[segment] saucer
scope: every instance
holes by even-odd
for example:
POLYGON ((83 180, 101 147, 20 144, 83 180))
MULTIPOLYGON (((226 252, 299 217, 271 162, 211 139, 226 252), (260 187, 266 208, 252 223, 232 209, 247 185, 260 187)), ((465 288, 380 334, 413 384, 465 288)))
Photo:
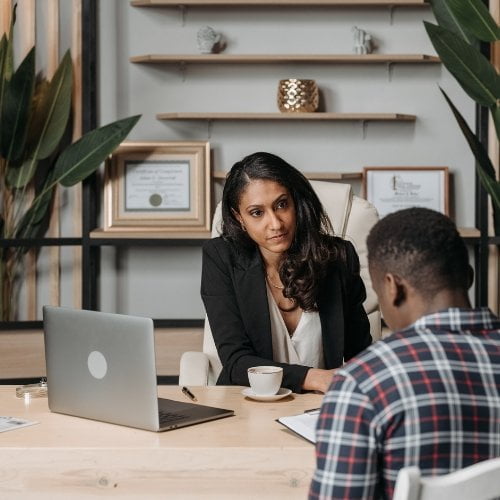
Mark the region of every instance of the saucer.
POLYGON ((250 387, 249 387, 242 390, 242 394, 247 397, 259 401, 275 401, 284 398, 292 393, 291 389, 285 388, 280 388, 277 394, 269 395, 259 395, 254 393, 250 387))

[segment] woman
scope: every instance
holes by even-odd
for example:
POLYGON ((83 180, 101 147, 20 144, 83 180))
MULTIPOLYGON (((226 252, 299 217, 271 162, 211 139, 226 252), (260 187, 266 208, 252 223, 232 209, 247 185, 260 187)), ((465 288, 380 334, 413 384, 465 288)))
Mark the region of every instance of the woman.
POLYGON ((277 156, 267 153, 255 153, 236 163, 227 176, 222 199, 222 237, 212 239, 204 245, 201 292, 214 339, 223 368, 217 383, 225 385, 248 385, 247 369, 252 366, 274 365, 283 367, 283 386, 298 392, 305 390, 326 391, 335 368, 371 344, 368 320, 362 304, 367 295, 359 273, 359 261, 352 244, 334 236, 329 219, 308 180, 296 169, 277 156))

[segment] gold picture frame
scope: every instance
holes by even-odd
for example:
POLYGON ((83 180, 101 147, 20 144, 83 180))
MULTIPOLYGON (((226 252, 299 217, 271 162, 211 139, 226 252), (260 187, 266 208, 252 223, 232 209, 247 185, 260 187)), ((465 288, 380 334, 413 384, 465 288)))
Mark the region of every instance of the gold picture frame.
POLYGON ((446 215, 450 214, 449 199, 449 167, 402 167, 396 166, 394 167, 363 167, 363 194, 366 199, 375 206, 381 218, 389 213, 406 208, 418 206, 433 209, 446 215))
POLYGON ((207 141, 195 141, 191 142, 124 142, 116 149, 107 162, 105 172, 104 199, 104 231, 150 233, 196 231, 209 231, 211 214, 210 179, 210 147, 207 141))

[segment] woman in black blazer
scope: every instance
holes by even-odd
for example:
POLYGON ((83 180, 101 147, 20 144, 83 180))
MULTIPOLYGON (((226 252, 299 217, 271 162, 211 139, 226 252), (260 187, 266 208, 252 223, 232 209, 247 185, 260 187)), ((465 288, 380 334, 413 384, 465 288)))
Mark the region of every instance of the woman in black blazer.
POLYGON ((277 156, 267 153, 255 153, 236 163, 227 176, 222 199, 222 237, 212 239, 203 246, 203 256, 201 294, 223 369, 216 383, 226 385, 248 385, 247 369, 253 366, 274 365, 283 367, 283 386, 298 392, 305 390, 326 391, 334 370, 370 344, 369 322, 362 304, 367 295, 359 272, 359 260, 351 243, 333 236, 330 222, 316 194, 307 179, 296 169, 277 156), (319 314, 316 331, 301 331, 301 337, 311 334, 311 345, 319 346, 320 366, 310 366, 300 363, 287 363, 273 357, 273 342, 281 342, 279 330, 271 319, 270 304, 283 320, 283 330, 293 339, 304 312, 319 314))

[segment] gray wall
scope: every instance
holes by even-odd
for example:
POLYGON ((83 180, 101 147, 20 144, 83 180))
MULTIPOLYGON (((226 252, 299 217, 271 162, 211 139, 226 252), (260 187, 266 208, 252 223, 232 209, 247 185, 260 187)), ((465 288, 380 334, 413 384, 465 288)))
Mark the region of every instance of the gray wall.
MULTIPOLYGON (((180 10, 173 8, 133 8, 127 0, 107 0, 99 2, 99 73, 100 119, 103 124, 128 115, 142 113, 142 119, 129 136, 129 140, 209 140, 213 150, 214 168, 226 171, 246 154, 259 150, 273 151, 303 171, 360 172, 364 166, 448 166, 453 174, 451 197, 453 216, 460 227, 474 227, 474 176, 472 156, 437 86, 446 90, 473 127, 475 106, 441 65, 394 65, 391 79, 386 65, 189 65, 184 75, 175 65, 139 65, 128 62, 131 56, 149 53, 197 53, 196 32, 202 25, 210 25, 224 34, 227 41, 226 53, 352 53, 352 25, 365 29, 374 36, 380 53, 434 53, 421 20, 434 20, 429 8, 395 8, 392 17, 388 8, 317 8, 313 7, 275 8, 189 8, 183 21, 180 10), (205 122, 159 122, 154 116, 159 112, 192 111, 247 111, 276 112, 277 80, 290 77, 315 79, 321 89, 324 109, 334 112, 398 112, 418 115, 415 123, 369 123, 364 138, 361 123, 316 123, 228 122, 214 123, 210 136, 205 122)), ((103 259, 101 302, 102 310, 133 313, 170 318, 203 318, 203 309, 199 296, 201 253, 198 247, 167 247, 120 250, 106 249, 103 259)), ((352 187, 359 193, 361 183, 355 182, 352 187)))

